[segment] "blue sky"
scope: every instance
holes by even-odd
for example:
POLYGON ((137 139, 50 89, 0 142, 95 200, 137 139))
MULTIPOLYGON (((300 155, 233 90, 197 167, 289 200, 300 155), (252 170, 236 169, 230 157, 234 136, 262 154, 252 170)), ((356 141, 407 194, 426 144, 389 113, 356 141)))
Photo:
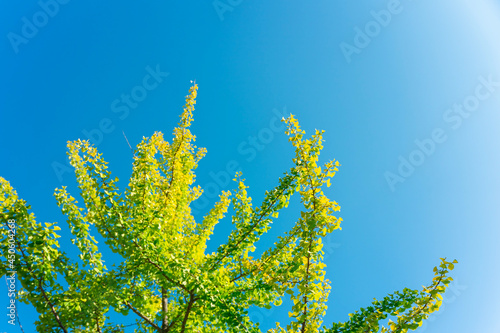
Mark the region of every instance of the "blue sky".
MULTIPOLYGON (((347 314, 367 305, 374 299, 405 287, 418 288, 432 281, 432 269, 442 257, 459 260, 443 308, 417 332, 499 332, 500 326, 494 318, 500 311, 499 263, 500 169, 500 113, 500 2, 492 0, 399 0, 362 2, 277 0, 272 2, 239 0, 165 2, 106 1, 76 1, 28 0, 18 4, 2 2, 0 13, 1 40, 0 140, 0 175, 8 180, 31 206, 39 221, 58 221, 63 227, 62 243, 68 252, 73 252, 64 220, 52 195, 55 188, 65 185, 77 196, 73 174, 66 166, 66 141, 91 136, 123 187, 131 171, 132 156, 122 131, 133 146, 157 130, 169 135, 177 122, 192 79, 197 81, 199 91, 192 131, 197 137, 197 144, 209 150, 196 172, 199 184, 214 191, 231 189, 224 181, 225 170, 237 168, 243 172, 251 195, 257 201, 291 165, 293 150, 277 120, 284 114, 294 113, 309 135, 316 128, 325 130, 323 160, 338 159, 342 165, 326 194, 341 205, 342 229, 325 240, 327 276, 333 283, 324 324, 347 319, 347 314)), ((286 322, 288 309, 283 306, 272 311, 253 309, 252 318, 261 321, 263 328, 273 327, 275 321, 286 322)), ((29 306, 18 305, 24 332, 33 332, 36 314, 29 306)), ((228 218, 216 227, 209 251, 225 240, 231 225, 228 218)), ((216 199, 207 194, 196 208, 199 219, 216 199)), ((278 235, 294 222, 290 220, 276 225, 270 236, 278 235)), ((7 325, 4 317, 0 323, 0 331, 21 332, 7 325)), ((7 305, 6 286, 0 282, 1 303, 7 305)))

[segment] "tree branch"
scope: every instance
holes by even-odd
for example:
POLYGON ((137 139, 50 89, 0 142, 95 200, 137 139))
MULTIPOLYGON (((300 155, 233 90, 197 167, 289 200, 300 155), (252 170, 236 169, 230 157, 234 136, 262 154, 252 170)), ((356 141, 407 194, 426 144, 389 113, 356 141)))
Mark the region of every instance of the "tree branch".
POLYGON ((102 333, 102 331, 99 324, 99 314, 96 315, 97 331, 100 333, 102 333))
POLYGON ((129 302, 124 302, 125 306, 126 305, 135 313, 149 324, 155 329, 159 332, 162 333, 162 329, 148 318, 139 311, 132 306, 129 302))
POLYGON ((168 308, 168 300, 166 288, 162 287, 162 310, 163 314, 162 327, 162 332, 166 332, 168 325, 168 320, 167 316, 168 308))
POLYGON ((66 333, 67 333, 67 330, 61 322, 59 317, 52 304, 48 298, 43 288, 41 279, 39 279, 39 286, 43 296, 50 308, 55 318, 58 323, 59 327, 66 333))
MULTIPOLYGON (((254 231, 254 230, 264 217, 275 204, 287 188, 283 188, 280 193, 278 193, 272 202, 268 204, 267 208, 262 210, 260 215, 256 221, 251 226, 243 235, 241 235, 234 245, 230 248, 225 250, 221 257, 211 266, 210 270, 215 269, 219 263, 220 263, 231 254, 231 251, 238 249, 239 245, 246 239, 248 235, 254 231)), ((292 174, 291 179, 295 178, 292 174)))
POLYGON ((191 311, 191 309, 195 300, 195 298, 193 294, 190 294, 190 299, 184 317, 181 328, 181 333, 184 333, 188 318, 191 311))
MULTIPOLYGON (((307 318, 306 316, 307 312, 307 306, 308 300, 307 295, 304 295, 303 299, 304 303, 304 308, 303 313, 305 318, 303 323, 302 324, 301 332, 304 333, 306 328, 307 318)), ((309 276, 310 260, 310 250, 312 242, 312 237, 309 242, 308 253, 307 261, 306 274, 306 278, 307 280, 309 276)), ((306 284, 306 290, 307 290, 309 283, 309 281, 307 281, 306 284)))

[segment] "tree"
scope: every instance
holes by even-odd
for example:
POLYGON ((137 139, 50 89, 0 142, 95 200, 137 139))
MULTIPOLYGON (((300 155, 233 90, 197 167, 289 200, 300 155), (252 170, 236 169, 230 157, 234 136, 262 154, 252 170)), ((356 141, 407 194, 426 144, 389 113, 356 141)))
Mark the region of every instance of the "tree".
POLYGON ((326 197, 322 190, 338 170, 339 162, 334 160, 319 166, 318 158, 322 149, 322 131, 317 131, 307 140, 294 115, 282 120, 288 126, 286 132, 295 150, 293 165, 280 179, 276 188, 266 192, 262 204, 254 207, 241 173, 235 175, 235 191, 222 191, 219 200, 201 221, 195 222, 189 205, 202 194, 202 189, 194 184, 196 166, 206 151, 194 145, 195 137, 189 132, 198 87, 195 83, 191 88, 171 143, 164 141, 162 133, 157 132, 150 138, 144 138, 134 151, 133 171, 127 189, 120 193, 101 155, 88 141, 68 142, 70 162, 74 168, 84 207, 80 207, 64 186, 56 190, 54 195, 67 221, 73 237, 72 241, 80 251, 79 261, 70 258, 59 247, 57 231, 62 229, 55 223, 39 224, 25 201, 21 199, 5 179, 0 178, 1 230, 1 276, 16 271, 22 286, 18 296, 20 301, 33 305, 40 314, 36 324, 38 332, 122 332, 123 325, 110 323, 108 316, 111 309, 124 315, 131 314, 137 316, 137 332, 260 332, 259 325, 250 321, 247 308, 279 306, 285 296, 291 298, 290 322, 283 328, 279 323, 268 332, 378 332, 405 332, 418 328, 428 315, 439 308, 446 286, 452 279, 446 275, 453 269, 453 263, 442 259, 432 283, 421 291, 407 289, 392 294, 351 315, 346 323, 333 323, 331 327, 321 327, 330 286, 325 276, 321 238, 339 228, 342 219, 332 215, 340 209, 339 205, 326 197), (295 224, 257 259, 250 256, 257 242, 296 192, 300 195, 303 208, 295 224), (206 244, 215 226, 227 213, 232 203, 234 229, 225 243, 212 253, 205 253, 206 244), (89 233, 91 226, 97 230, 111 250, 124 258, 121 263, 106 268, 96 240, 89 233), (381 326, 388 317, 395 318, 395 322, 389 320, 386 327, 381 326))

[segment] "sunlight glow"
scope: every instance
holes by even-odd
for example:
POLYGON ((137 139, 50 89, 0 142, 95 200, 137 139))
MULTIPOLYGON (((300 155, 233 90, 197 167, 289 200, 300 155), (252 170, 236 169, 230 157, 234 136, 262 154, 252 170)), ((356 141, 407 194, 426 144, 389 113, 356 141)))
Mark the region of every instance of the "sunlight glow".
POLYGON ((498 42, 498 35, 500 32, 500 4, 495 0, 481 0, 469 1, 467 0, 462 2, 464 3, 463 9, 472 17, 470 24, 481 32, 480 35, 484 36, 484 41, 488 43, 488 46, 495 49, 495 54, 489 55, 498 61, 499 61, 500 49, 498 42))

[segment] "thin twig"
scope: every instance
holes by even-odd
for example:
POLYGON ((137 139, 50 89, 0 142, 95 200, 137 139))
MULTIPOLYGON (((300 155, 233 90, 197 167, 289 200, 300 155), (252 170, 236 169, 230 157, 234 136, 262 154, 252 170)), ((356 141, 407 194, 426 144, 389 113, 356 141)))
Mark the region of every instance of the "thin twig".
POLYGON ((133 154, 134 154, 134 152, 125 134, 123 130, 122 131, 122 132, 126 140, 129 147, 133 154))
POLYGON ((128 307, 135 313, 144 320, 156 330, 159 332, 162 332, 162 329, 157 325, 150 319, 144 315, 139 311, 133 307, 130 303, 125 301, 124 304, 128 307))
POLYGON ((64 333, 68 333, 67 329, 64 327, 53 305, 50 301, 43 288, 42 281, 40 278, 39 281, 38 279, 40 289, 45 300, 48 305, 49 305, 50 309, 54 316, 57 322, 60 327, 64 332, 64 333))

